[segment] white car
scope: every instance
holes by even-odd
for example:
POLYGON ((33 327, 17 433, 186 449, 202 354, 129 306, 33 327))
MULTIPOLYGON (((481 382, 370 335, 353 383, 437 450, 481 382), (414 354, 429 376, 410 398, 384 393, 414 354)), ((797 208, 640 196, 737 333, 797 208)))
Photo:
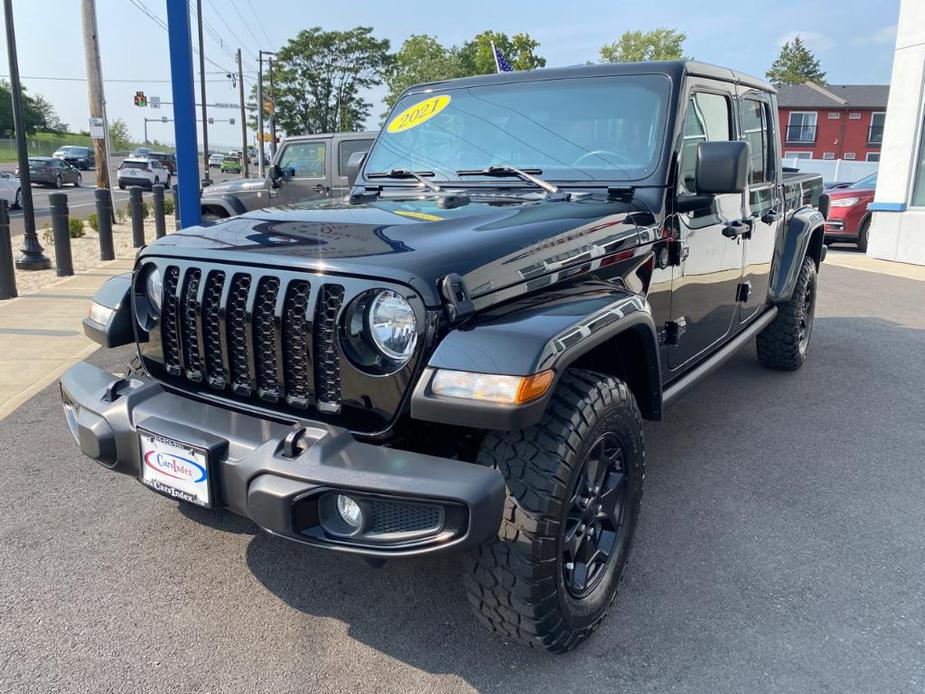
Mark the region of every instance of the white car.
POLYGON ((7 200, 11 209, 20 209, 22 205, 22 197, 20 180, 18 176, 8 172, 0 172, 0 198, 7 200))
POLYGON ((209 168, 219 168, 224 158, 224 154, 215 152, 211 154, 208 162, 209 168))
POLYGON ((169 189, 171 184, 171 177, 169 172, 157 159, 139 158, 127 158, 120 164, 117 174, 119 188, 124 189, 128 186, 137 185, 151 189, 155 185, 161 184, 169 189))

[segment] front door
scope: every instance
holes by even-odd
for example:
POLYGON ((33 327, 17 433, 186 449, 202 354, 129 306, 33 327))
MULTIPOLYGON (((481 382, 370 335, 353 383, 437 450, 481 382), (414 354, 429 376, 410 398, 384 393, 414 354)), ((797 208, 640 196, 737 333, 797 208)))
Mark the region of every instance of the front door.
MULTIPOLYGON (((742 194, 715 195, 711 203, 701 209, 678 214, 679 237, 682 250, 680 265, 673 267, 668 356, 669 369, 676 370, 704 355, 713 346, 725 339, 730 333, 736 313, 736 294, 742 271, 743 247, 739 238, 730 239, 723 235, 724 227, 742 217, 742 194)), ((702 80, 693 80, 683 123, 683 141, 681 151, 678 189, 680 194, 694 194, 696 190, 696 162, 697 146, 700 142, 731 140, 734 135, 733 100, 730 85, 702 80)))
POLYGON ((330 141, 323 139, 317 140, 289 142, 285 145, 278 162, 282 176, 278 182, 279 186, 274 205, 295 203, 330 197, 330 141))

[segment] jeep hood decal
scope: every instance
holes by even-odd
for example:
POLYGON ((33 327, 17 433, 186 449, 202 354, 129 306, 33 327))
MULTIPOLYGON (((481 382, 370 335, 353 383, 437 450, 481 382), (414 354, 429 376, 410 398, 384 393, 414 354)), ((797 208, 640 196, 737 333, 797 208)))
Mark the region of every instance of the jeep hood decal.
POLYGON ((357 206, 338 200, 259 210, 203 227, 190 227, 161 239, 144 250, 148 254, 211 258, 221 253, 231 262, 294 266, 313 271, 379 277, 412 285, 431 307, 441 303, 436 284, 449 273, 461 275, 474 299, 506 287, 526 284, 576 264, 597 261, 610 254, 638 244, 638 228, 631 213, 640 209, 627 203, 591 197, 567 202, 549 202, 534 198, 482 197, 456 209, 441 209, 434 198, 385 198, 357 206))

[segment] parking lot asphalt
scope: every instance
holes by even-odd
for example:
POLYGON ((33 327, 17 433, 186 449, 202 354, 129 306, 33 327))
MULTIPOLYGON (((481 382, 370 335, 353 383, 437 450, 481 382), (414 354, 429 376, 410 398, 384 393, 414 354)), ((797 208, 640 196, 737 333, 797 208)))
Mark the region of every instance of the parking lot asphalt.
MULTIPOLYGON (((574 653, 552 657, 507 643, 482 630, 467 609, 457 556, 390 563, 381 570, 267 536, 248 522, 228 514, 182 507, 80 457, 66 429, 54 385, 0 423, 0 691, 667 691, 923 691, 925 687, 925 328, 925 283, 827 265, 821 272, 819 301, 809 361, 801 371, 785 374, 761 369, 750 346, 670 408, 664 422, 647 424, 648 472, 641 521, 621 594, 601 630, 574 653)), ((129 349, 95 353, 93 362, 121 369, 129 349)))

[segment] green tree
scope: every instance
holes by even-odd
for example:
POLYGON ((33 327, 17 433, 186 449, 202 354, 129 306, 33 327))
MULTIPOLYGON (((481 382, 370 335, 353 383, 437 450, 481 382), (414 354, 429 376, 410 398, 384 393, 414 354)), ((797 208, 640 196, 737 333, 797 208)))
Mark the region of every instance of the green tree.
POLYGON ((506 33, 487 30, 475 36, 472 40, 465 42, 458 52, 461 74, 465 76, 494 73, 497 69, 491 46, 493 42, 496 47, 515 70, 530 70, 544 67, 547 61, 535 52, 540 43, 524 32, 508 37, 506 33))
POLYGON ((110 145, 114 151, 125 150, 131 148, 131 140, 125 120, 117 118, 109 123, 109 133, 110 145))
POLYGON ((462 76, 462 67, 458 50, 454 47, 448 48, 439 43, 435 37, 427 35, 413 35, 406 39, 396 54, 384 78, 389 91, 384 100, 390 110, 403 91, 416 84, 441 80, 462 76))
MULTIPOLYGON (((12 104, 12 90, 10 84, 5 80, 0 80, 0 137, 11 137, 15 134, 14 128, 12 104)), ((24 87, 22 91, 23 109, 23 124, 26 133, 30 134, 46 128, 46 116, 38 106, 35 99, 28 95, 24 87)))
POLYGON ((780 54, 766 74, 767 78, 776 86, 787 84, 803 84, 807 82, 824 85, 826 73, 821 70, 819 61, 815 56, 805 45, 798 34, 792 42, 788 41, 782 46, 780 54))
POLYGON ((67 132, 68 126, 62 121, 49 101, 43 95, 36 95, 32 100, 35 108, 42 115, 43 127, 44 130, 60 133, 67 132))
MULTIPOLYGON (((274 98, 277 127, 287 133, 314 133, 359 130, 363 128, 373 105, 361 97, 361 92, 381 83, 391 63, 389 40, 374 38, 371 27, 359 27, 344 31, 325 31, 318 26, 302 31, 278 52, 274 64, 275 96, 266 88, 266 97, 274 98)), ((256 107, 256 95, 252 90, 252 98, 256 107)))
POLYGON ((685 33, 667 27, 660 27, 651 31, 645 32, 638 30, 627 31, 623 33, 618 41, 601 46, 599 52, 601 62, 607 63, 626 62, 634 62, 654 60, 678 60, 684 58, 683 45, 687 37, 685 33))

